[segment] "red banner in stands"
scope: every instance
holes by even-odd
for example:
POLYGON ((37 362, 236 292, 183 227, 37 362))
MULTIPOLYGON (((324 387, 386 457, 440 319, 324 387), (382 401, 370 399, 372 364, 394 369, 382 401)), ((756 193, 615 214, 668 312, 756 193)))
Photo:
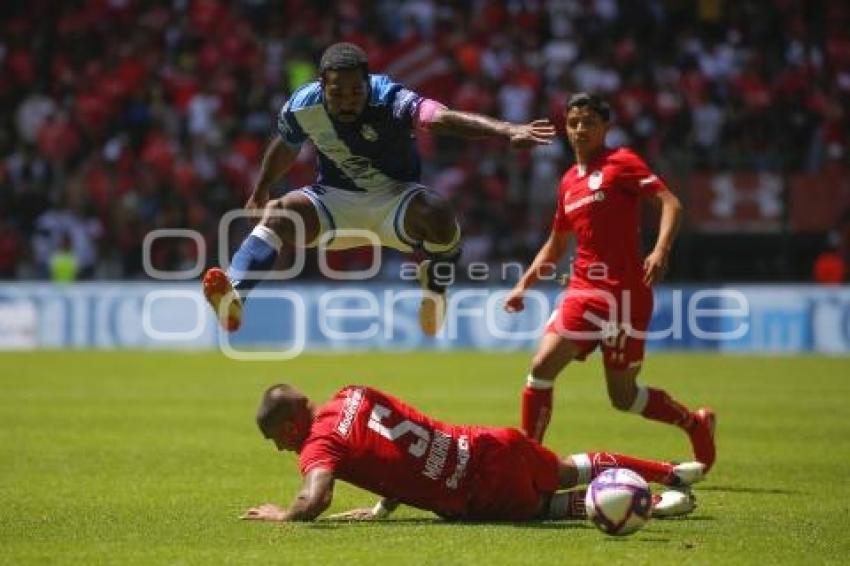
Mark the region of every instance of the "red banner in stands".
POLYGON ((850 180, 847 175, 848 171, 835 171, 817 174, 804 174, 792 176, 789 181, 789 213, 790 230, 797 232, 821 232, 835 229, 841 214, 850 209, 850 180))
POLYGON ((687 205, 688 220, 693 230, 708 233, 730 233, 735 232, 768 233, 781 231, 784 213, 783 180, 781 176, 771 173, 729 173, 694 175, 687 184, 689 191, 689 197, 687 205))

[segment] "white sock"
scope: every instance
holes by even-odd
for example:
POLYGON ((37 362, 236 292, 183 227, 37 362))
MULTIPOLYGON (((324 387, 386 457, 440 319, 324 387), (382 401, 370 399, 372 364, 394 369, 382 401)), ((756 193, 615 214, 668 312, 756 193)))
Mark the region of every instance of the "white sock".
POLYGON ((642 386, 637 386, 637 393, 635 399, 633 403, 629 409, 629 412, 637 414, 642 414, 645 409, 648 402, 649 394, 647 389, 642 386))
POLYGON ((526 386, 532 389, 544 390, 547 389, 552 389, 554 385, 554 380, 537 379, 533 375, 529 374, 526 381, 526 386))
POLYGON ((254 236, 260 239, 276 250, 279 250, 283 244, 281 239, 272 229, 262 225, 257 225, 252 231, 250 235, 254 236))
POLYGON ((580 485, 587 484, 591 481, 592 463, 589 457, 586 453, 581 453, 579 454, 574 454, 569 457, 572 461, 577 471, 577 484, 580 485))
POLYGON ((578 519, 586 517, 586 512, 584 504, 584 489, 554 493, 549 501, 549 509, 547 518, 556 520, 569 519, 578 519))

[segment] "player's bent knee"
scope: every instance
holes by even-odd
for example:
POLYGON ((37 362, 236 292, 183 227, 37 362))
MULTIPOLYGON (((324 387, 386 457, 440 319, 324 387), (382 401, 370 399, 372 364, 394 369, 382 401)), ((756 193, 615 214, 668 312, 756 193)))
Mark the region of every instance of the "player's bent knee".
POLYGON ((298 240, 309 242, 314 238, 317 231, 319 222, 312 202, 306 197, 297 193, 292 193, 270 201, 266 204, 263 224, 274 230, 284 243, 292 244, 298 240), (302 238, 296 238, 297 230, 305 231, 302 238))
POLYGON ((280 238, 286 242, 291 242, 293 231, 292 220, 281 213, 286 210, 286 207, 283 198, 277 198, 269 201, 266 205, 262 224, 273 230, 280 238))
POLYGON ((418 215, 424 228, 426 240, 435 243, 448 243, 457 239, 459 228, 454 210, 448 201, 434 195, 424 193, 413 213, 418 215))

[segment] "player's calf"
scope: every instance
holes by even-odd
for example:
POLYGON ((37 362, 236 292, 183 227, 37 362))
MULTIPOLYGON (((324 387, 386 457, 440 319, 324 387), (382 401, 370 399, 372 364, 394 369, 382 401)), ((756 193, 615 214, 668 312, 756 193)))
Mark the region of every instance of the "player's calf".
POLYGON ((244 240, 232 259, 228 275, 231 283, 242 299, 261 281, 264 274, 271 270, 277 258, 282 242, 276 232, 267 226, 261 224, 255 227, 249 236, 244 240))
MULTIPOLYGON (((686 516, 696 509, 696 497, 689 488, 667 490, 652 496, 651 513, 653 518, 673 518, 686 516)), ((586 489, 577 489, 569 491, 559 492, 552 495, 544 512, 543 518, 554 520, 579 520, 588 518, 585 503, 586 489)))
POLYGON ((420 325, 425 335, 435 336, 443 324, 445 319, 447 306, 446 290, 449 285, 454 282, 456 265, 461 253, 460 246, 448 252, 440 253, 430 253, 425 249, 429 256, 418 266, 418 278, 423 292, 423 296, 420 306, 420 325))
POLYGON ((699 462, 705 463, 706 472, 712 468, 716 458, 715 437, 716 418, 715 413, 709 408, 701 408, 692 413, 693 425, 688 429, 688 433, 694 452, 694 458, 699 462))

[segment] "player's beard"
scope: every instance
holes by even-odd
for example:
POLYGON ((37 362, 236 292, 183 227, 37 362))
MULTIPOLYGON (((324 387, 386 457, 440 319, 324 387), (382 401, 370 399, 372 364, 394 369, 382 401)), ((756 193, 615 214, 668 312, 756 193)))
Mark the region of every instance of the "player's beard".
POLYGON ((356 122, 358 118, 358 114, 346 112, 347 113, 341 113, 337 114, 336 119, 343 123, 350 124, 356 122))

